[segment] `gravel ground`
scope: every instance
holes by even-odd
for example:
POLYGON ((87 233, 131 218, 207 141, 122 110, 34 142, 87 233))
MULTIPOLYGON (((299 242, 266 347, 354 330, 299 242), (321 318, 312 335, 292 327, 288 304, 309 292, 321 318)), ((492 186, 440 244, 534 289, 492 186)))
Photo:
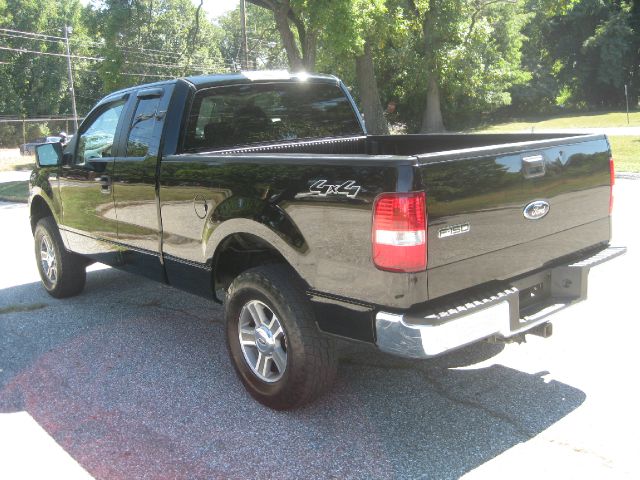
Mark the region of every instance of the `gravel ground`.
POLYGON ((0 478, 185 478, 508 478, 639 478, 640 470, 637 460, 639 416, 637 406, 638 325, 634 299, 638 289, 631 271, 639 267, 636 205, 640 202, 640 180, 619 179, 616 187, 615 240, 630 247, 628 254, 591 271, 589 300, 556 315, 554 336, 545 340, 533 336, 526 344, 502 346, 480 344, 432 361, 412 362, 391 358, 364 347, 344 346, 339 376, 333 391, 312 405, 294 412, 272 412, 253 401, 244 391, 226 356, 220 307, 202 299, 112 269, 91 266, 84 294, 62 301, 50 298, 38 284, 25 205, 0 204, 2 266, 0 277, 0 478))

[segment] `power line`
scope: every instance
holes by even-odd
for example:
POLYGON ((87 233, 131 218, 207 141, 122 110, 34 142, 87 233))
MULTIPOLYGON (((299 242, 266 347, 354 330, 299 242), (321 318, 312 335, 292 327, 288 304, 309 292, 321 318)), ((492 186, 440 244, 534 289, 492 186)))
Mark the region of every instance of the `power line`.
MULTIPOLYGON (((182 57, 181 53, 172 51, 160 50, 142 47, 138 48, 114 44, 114 47, 120 50, 130 51, 147 55, 160 57, 164 56, 173 57, 182 57)), ((104 48, 108 45, 102 41, 97 41, 86 39, 75 38, 70 40, 72 41, 87 46, 90 48, 104 48)))
MULTIPOLYGON (((0 34, 14 38, 30 40, 38 40, 59 43, 64 43, 64 37, 59 37, 33 32, 23 31, 11 29, 6 29, 0 28, 0 34)), ((124 50, 151 55, 156 55, 178 57, 184 56, 179 52, 142 47, 138 48, 131 47, 115 44, 114 47, 119 49, 124 50)), ((71 38, 70 42, 78 43, 100 47, 104 47, 107 45, 103 42, 80 38, 71 38)))
MULTIPOLYGON (((68 55, 58 53, 46 52, 30 50, 22 48, 13 48, 2 46, 0 46, 0 50, 12 51, 22 53, 29 53, 41 55, 46 55, 62 57, 66 57, 68 55)), ((99 61, 103 61, 104 58, 97 57, 81 56, 73 54, 75 55, 71 55, 71 58, 75 58, 88 60, 99 61)))
MULTIPOLYGON (((5 32, 0 29, 0 36, 22 40, 41 41, 59 44, 64 44, 64 39, 60 40, 56 39, 44 38, 31 36, 32 32, 26 32, 14 30, 10 32, 5 32)), ((159 56, 180 57, 181 54, 174 52, 163 51, 152 49, 125 47, 116 44, 115 47, 121 50, 129 51, 153 57, 159 56)), ((99 42, 86 39, 73 38, 68 41, 75 43, 81 44, 90 48, 103 48, 106 46, 104 42, 99 42)))
MULTIPOLYGON (((161 50, 149 48, 142 47, 138 48, 116 44, 114 44, 114 47, 119 49, 137 52, 144 53, 150 55, 167 56, 176 57, 180 57, 184 55, 179 52, 170 51, 166 50, 161 50)), ((82 39, 77 39, 81 42, 88 43, 102 47, 106 47, 105 43, 82 39)))
MULTIPOLYGON (((45 41, 55 43, 64 43, 65 38, 36 32, 31 32, 13 29, 0 28, 0 35, 4 35, 13 38, 20 39, 45 41)), ((151 57, 155 60, 155 55, 161 56, 180 57, 184 55, 179 52, 149 48, 137 48, 119 45, 115 44, 114 47, 120 50, 129 51, 151 57)), ((77 38, 72 38, 70 42, 84 43, 86 45, 93 45, 99 47, 105 47, 105 43, 87 39, 77 38)), ((216 61, 214 64, 218 66, 235 67, 232 63, 216 61)), ((209 69, 209 66, 197 64, 192 66, 196 69, 209 69)), ((158 66, 166 66, 166 64, 160 65, 159 63, 168 61, 166 59, 158 58, 158 66)), ((188 65, 175 64, 180 66, 178 68, 183 68, 188 65)), ((83 56, 74 55, 79 59, 83 56)), ((38 53, 31 50, 30 53, 38 53)), ((174 69, 174 64, 170 66, 174 69)), ((44 55, 48 52, 42 52, 44 55)), ((94 60, 99 57, 93 57, 94 60)))
MULTIPOLYGON (((118 75, 129 76, 151 77, 167 79, 176 78, 169 75, 152 74, 146 73, 137 73, 123 72, 119 72, 118 75)), ((100 74, 103 73, 110 74, 114 72, 99 72, 95 70, 91 70, 81 69, 83 72, 88 73, 100 74)))
POLYGON ((61 40, 57 40, 44 38, 40 38, 23 35, 15 33, 4 32, 0 31, 0 35, 4 37, 13 38, 11 39, 29 40, 41 42, 47 42, 59 44, 64 42, 61 40))
POLYGON ((13 33, 19 33, 29 35, 31 36, 44 37, 61 40, 62 42, 64 39, 64 37, 55 36, 34 32, 23 31, 12 29, 0 28, 0 31, 3 31, 13 33))
MULTIPOLYGON (((138 49, 119 46, 115 47, 121 50, 134 52, 139 55, 143 55, 155 61, 159 59, 162 61, 167 61, 167 59, 161 56, 167 56, 173 58, 180 56, 178 54, 170 53, 158 54, 145 51, 145 49, 138 49)), ((58 40, 33 37, 16 33, 9 33, 0 31, 0 36, 12 39, 23 40, 29 40, 39 42, 48 42, 56 44, 64 44, 64 40, 58 40)), ((103 43, 81 39, 72 38, 68 41, 81 44, 88 48, 102 48, 106 45, 103 43)))
MULTIPOLYGON (((66 121, 74 121, 74 116, 70 116, 63 117, 60 116, 56 117, 14 117, 12 118, 8 117, 4 117, 0 118, 0 124, 5 123, 42 123, 66 121)), ((82 121, 84 117, 79 115, 76 120, 82 121)))
MULTIPOLYGON (((227 67, 227 65, 219 63, 213 63, 209 66, 203 65, 153 63, 123 60, 123 63, 134 65, 174 69, 186 69, 192 71, 206 72, 212 68, 227 67)), ((11 51, 21 53, 27 53, 39 55, 45 55, 61 57, 67 57, 67 55, 59 53, 45 52, 32 50, 21 48, 15 48, 0 46, 0 50, 11 51)), ((72 58, 95 61, 104 61, 108 59, 102 57, 94 57, 71 54, 70 57, 72 58)))

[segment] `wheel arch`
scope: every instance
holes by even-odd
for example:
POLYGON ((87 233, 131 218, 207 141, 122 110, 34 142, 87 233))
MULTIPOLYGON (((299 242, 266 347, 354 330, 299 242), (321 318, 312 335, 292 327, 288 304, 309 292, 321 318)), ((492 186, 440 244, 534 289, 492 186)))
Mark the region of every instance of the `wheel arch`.
POLYGON ((54 221, 56 220, 53 210, 49 204, 42 195, 36 195, 32 197, 30 204, 30 220, 32 233, 35 233, 35 228, 37 224, 41 219, 49 216, 53 217, 54 221))
POLYGON ((281 264, 289 267, 292 273, 304 281, 295 265, 300 264, 293 252, 282 245, 277 246, 272 242, 259 235, 254 231, 236 231, 225 236, 217 243, 211 262, 215 297, 221 301, 222 292, 226 292, 233 279, 245 271, 258 266, 270 264, 281 264))

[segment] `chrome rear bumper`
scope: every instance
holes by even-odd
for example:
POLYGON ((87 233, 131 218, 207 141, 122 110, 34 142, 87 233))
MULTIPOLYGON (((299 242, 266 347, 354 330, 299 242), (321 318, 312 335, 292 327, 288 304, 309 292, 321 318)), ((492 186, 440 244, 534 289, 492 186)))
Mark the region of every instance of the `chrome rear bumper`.
POLYGON ((478 292, 448 304, 438 304, 436 308, 427 306, 424 310, 399 313, 381 311, 376 314, 375 322, 376 332, 376 343, 379 349, 385 352, 409 358, 430 358, 475 342, 489 338, 508 339, 526 332, 549 321, 552 314, 586 298, 588 273, 591 267, 612 259, 626 252, 626 247, 609 247, 577 262, 544 270, 493 289, 478 292))

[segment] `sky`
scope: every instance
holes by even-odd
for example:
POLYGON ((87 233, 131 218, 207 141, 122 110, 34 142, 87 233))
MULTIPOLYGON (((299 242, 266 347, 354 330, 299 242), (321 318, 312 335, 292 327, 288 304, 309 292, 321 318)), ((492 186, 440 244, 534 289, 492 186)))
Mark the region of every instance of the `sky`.
MULTIPOLYGON (((204 0, 203 8, 206 12, 208 17, 212 19, 216 18, 233 9, 237 7, 239 3, 239 0, 204 0)), ((90 0, 80 0, 83 5, 86 5, 92 1, 90 0)), ((199 5, 199 0, 192 0, 195 6, 199 5)))
MULTIPOLYGON (((202 8, 206 11, 209 18, 215 18, 220 16, 229 11, 234 9, 239 4, 239 0, 205 0, 202 8)), ((199 3, 199 0, 192 0, 196 7, 199 3)))

